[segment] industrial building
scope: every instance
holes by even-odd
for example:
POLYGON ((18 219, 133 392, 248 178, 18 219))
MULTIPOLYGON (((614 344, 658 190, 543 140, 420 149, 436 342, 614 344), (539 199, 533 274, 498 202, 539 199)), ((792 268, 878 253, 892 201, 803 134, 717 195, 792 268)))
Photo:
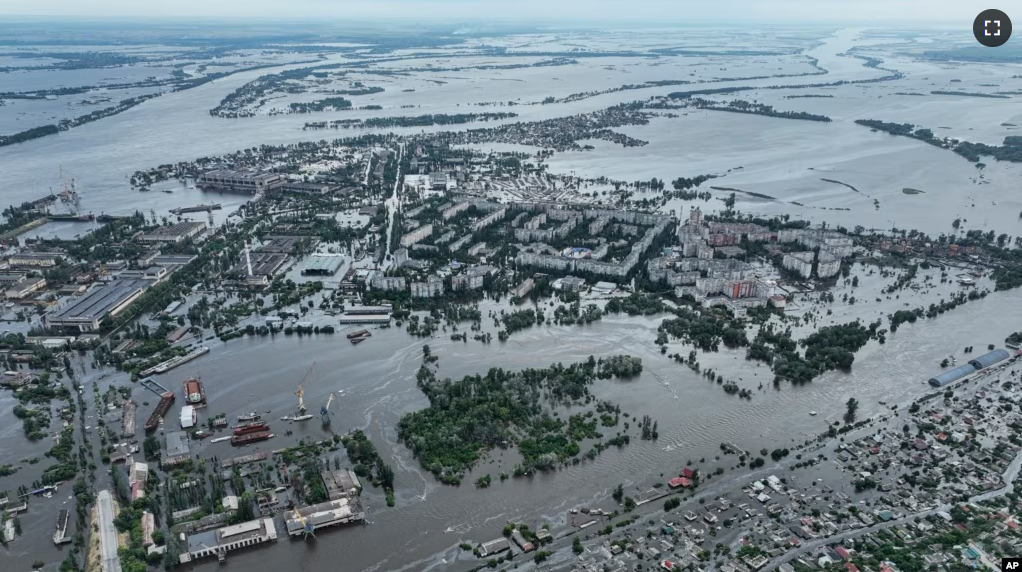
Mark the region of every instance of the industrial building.
POLYGON ((331 193, 335 188, 329 184, 319 183, 285 182, 279 187, 281 192, 310 195, 326 195, 331 193))
MULTIPOLYGON (((306 507, 297 509, 302 518, 310 525, 314 531, 322 528, 363 521, 365 515, 364 510, 357 496, 347 496, 345 497, 306 507)), ((285 524, 288 534, 293 536, 305 534, 305 524, 293 513, 285 513, 285 524)))
POLYGON ((194 407, 190 405, 186 405, 182 407, 180 414, 180 422, 182 429, 188 429, 195 426, 197 419, 197 413, 194 407))
POLYGON ((103 319, 108 316, 115 316, 125 309, 152 285, 153 281, 128 279, 129 280, 116 280, 92 289, 82 297, 54 313, 45 317, 47 327, 73 329, 82 332, 89 332, 98 330, 103 319))
POLYGON ((929 378, 928 383, 934 387, 941 387, 959 380, 1011 357, 1011 355, 1007 350, 1001 349, 996 349, 953 369, 944 372, 936 376, 929 378))
POLYGON ((216 555, 222 561, 226 556, 226 552, 275 540, 277 539, 277 532, 272 518, 263 518, 199 533, 190 534, 186 537, 185 548, 180 555, 180 563, 186 563, 202 558, 216 555))
POLYGON ((62 253, 50 252, 27 252, 25 253, 14 254, 9 257, 8 262, 11 267, 24 267, 47 268, 56 266, 64 255, 62 253))
POLYGON ((184 221, 169 226, 159 227, 151 232, 139 235, 136 239, 136 242, 144 244, 157 244, 180 243, 187 239, 194 237, 203 232, 206 228, 205 222, 192 222, 184 221))
POLYGON ((339 270, 343 263, 344 256, 339 254, 317 254, 310 257, 307 262, 305 267, 302 271, 302 275, 319 275, 332 276, 339 270))
POLYGON ((265 252, 250 252, 248 260, 244 259, 230 271, 237 276, 249 276, 248 262, 251 261, 251 276, 263 276, 272 277, 288 262, 289 258, 287 255, 281 253, 265 252))
POLYGON ((363 488, 357 475, 350 469, 341 469, 343 470, 325 471, 321 472, 321 477, 323 480, 330 500, 335 500, 347 497, 357 497, 363 488))
POLYGON ((1007 350, 1001 349, 996 349, 975 359, 968 361, 969 364, 974 366, 977 370, 982 369, 1009 358, 1011 355, 1007 350))
POLYGON ((211 190, 246 193, 251 194, 276 190, 283 186, 284 178, 279 174, 227 169, 221 169, 203 173, 197 180, 197 186, 205 190, 211 190))

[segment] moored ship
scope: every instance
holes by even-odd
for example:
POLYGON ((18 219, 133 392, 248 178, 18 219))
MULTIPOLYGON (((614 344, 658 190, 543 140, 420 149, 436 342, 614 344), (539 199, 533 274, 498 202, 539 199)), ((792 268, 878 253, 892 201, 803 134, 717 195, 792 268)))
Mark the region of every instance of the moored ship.
POLYGON ((258 421, 262 417, 258 413, 254 412, 251 412, 237 416, 237 420, 240 422, 247 422, 258 421))
POLYGON ((246 434, 268 430, 268 424, 261 422, 254 422, 241 425, 235 426, 233 430, 235 436, 245 435, 246 434))
POLYGON ((148 432, 154 431, 158 426, 161 419, 167 412, 175 400, 174 392, 166 392, 161 395, 161 399, 153 412, 147 420, 144 426, 145 431, 148 432))
POLYGON ((197 378, 188 378, 183 384, 184 388, 185 402, 196 407, 204 407, 206 404, 206 398, 204 390, 204 386, 201 380, 197 378))
POLYGON ((268 431, 260 431, 241 435, 236 435, 231 438, 231 444, 234 446, 241 446, 260 441, 266 440, 272 437, 272 434, 268 431))
POLYGON ((359 339, 365 337, 369 337, 372 335, 367 329, 363 329, 346 335, 349 340, 359 339))

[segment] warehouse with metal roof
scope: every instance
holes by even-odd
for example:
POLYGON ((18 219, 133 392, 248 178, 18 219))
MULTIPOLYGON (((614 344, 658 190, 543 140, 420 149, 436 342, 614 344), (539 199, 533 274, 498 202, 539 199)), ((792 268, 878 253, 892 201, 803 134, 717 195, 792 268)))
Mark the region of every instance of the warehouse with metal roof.
POLYGON ((108 315, 115 316, 126 308, 149 288, 154 282, 150 280, 140 279, 119 279, 92 289, 83 296, 46 317, 47 327, 73 329, 83 332, 97 331, 101 321, 108 315))
POLYGON ((929 384, 934 387, 941 387, 948 384, 963 378, 976 372, 977 368, 970 363, 967 363, 933 377, 928 380, 929 384))
POLYGON ((316 254, 309 258, 302 272, 303 275, 334 275, 341 267, 344 259, 343 255, 337 254, 316 254))
POLYGON ((976 369, 982 369, 990 366, 1009 358, 1010 354, 1007 350, 1001 349, 996 349, 975 359, 969 361, 969 364, 973 365, 976 369))

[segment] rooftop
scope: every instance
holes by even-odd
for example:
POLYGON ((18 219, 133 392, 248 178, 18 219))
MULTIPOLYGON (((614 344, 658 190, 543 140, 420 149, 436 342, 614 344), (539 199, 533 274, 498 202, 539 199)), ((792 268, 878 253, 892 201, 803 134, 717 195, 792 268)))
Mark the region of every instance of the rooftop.
POLYGON ((140 279, 117 280, 90 290, 86 295, 57 311, 52 317, 47 318, 51 321, 90 321, 99 320, 106 316, 110 311, 137 293, 146 289, 152 285, 152 281, 140 279))

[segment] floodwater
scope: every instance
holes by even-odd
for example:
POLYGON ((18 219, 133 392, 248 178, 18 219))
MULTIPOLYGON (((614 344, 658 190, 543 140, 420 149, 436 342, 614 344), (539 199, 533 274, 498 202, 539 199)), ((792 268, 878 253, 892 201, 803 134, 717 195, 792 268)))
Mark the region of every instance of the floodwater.
MULTIPOLYGON (((210 405, 199 417, 225 412, 229 418, 251 410, 265 412, 279 438, 244 449, 244 453, 281 448, 303 438, 327 437, 317 419, 287 427, 295 432, 286 438, 279 417, 294 408, 294 390, 314 361, 304 397, 312 414, 335 391, 333 430, 365 429, 397 473, 397 508, 386 508, 382 493, 366 490, 370 525, 321 532, 315 542, 280 540, 277 545, 229 554, 230 566, 258 570, 462 570, 478 564, 472 559, 453 563, 458 543, 495 539, 508 518, 559 527, 568 508, 605 498, 616 484, 649 483, 705 456, 710 467, 721 442, 730 441, 749 450, 797 445, 839 417, 849 396, 860 400, 860 418, 883 412, 879 401, 903 405, 927 391, 924 380, 938 371, 939 360, 966 345, 981 347, 1006 337, 1022 317, 1022 292, 995 293, 929 322, 905 325, 883 345, 872 342, 858 354, 852 373, 832 372, 805 386, 772 388, 770 371, 733 350, 701 355, 701 366, 721 370, 755 392, 751 401, 725 395, 720 387, 660 354, 653 342, 660 317, 609 316, 589 326, 545 326, 517 332, 507 343, 451 342, 448 331, 436 339, 414 339, 399 328, 374 330, 372 338, 356 347, 339 334, 209 341, 211 353, 156 379, 175 392, 187 376, 202 375, 210 405), (400 416, 428 405, 413 381, 426 342, 439 357, 440 375, 455 376, 484 372, 491 367, 522 368, 623 353, 642 357, 646 369, 637 379, 596 382, 591 391, 634 415, 650 415, 659 422, 660 439, 608 450, 594 461, 531 478, 512 479, 481 491, 470 485, 479 476, 512 469, 514 453, 496 451, 456 488, 438 485, 396 440, 395 426, 400 416)), ((629 180, 686 176, 744 168, 713 182, 807 204, 804 212, 784 202, 740 202, 741 208, 843 223, 940 230, 963 209, 974 208, 968 224, 988 223, 999 231, 1022 207, 1004 192, 1019 180, 1012 166, 990 165, 983 186, 974 181, 976 167, 949 153, 918 142, 887 137, 850 124, 851 117, 825 124, 721 113, 700 112, 623 131, 652 143, 636 150, 599 146, 589 154, 557 154, 551 168, 586 176, 606 175, 629 180), (808 182, 822 177, 848 182, 872 196, 864 198, 846 188, 808 182), (944 202, 980 187, 984 200, 944 202), (903 195, 901 186, 923 189, 927 195, 903 195), (882 203, 878 212, 872 204, 873 193, 882 203)), ((13 203, 43 195, 59 165, 76 176, 85 192, 82 209, 113 214, 165 209, 209 201, 209 195, 169 182, 174 194, 130 191, 125 176, 134 170, 265 143, 281 143, 335 136, 300 130, 307 117, 284 116, 231 120, 213 118, 206 113, 223 95, 266 71, 260 70, 152 100, 125 113, 48 138, 0 149, 0 187, 13 203)), ((66 488, 50 500, 34 500, 22 521, 26 534, 11 545, 9 562, 26 569, 35 558, 58 562, 48 537, 58 506, 68 502, 66 488)), ((813 82, 874 77, 881 74, 837 55, 854 44, 855 32, 841 32, 811 51, 832 74, 812 77, 813 82)), ((565 105, 516 107, 526 120, 592 110, 680 88, 658 88, 600 96, 565 105)), ((20 437, 20 424, 9 414, 15 401, 0 393, 0 465, 39 454, 20 437)), ((905 306, 902 300, 887 300, 834 311, 840 315, 885 315, 905 306)), ((238 454, 227 443, 202 443, 192 451, 201 456, 238 454)), ((137 386, 140 424, 155 405, 156 396, 137 386)), ((47 462, 25 467, 3 486, 37 477, 47 462)), ((815 100, 784 100, 785 109, 814 109, 815 100)), ((466 111, 439 103, 413 113, 466 111)), ((246 199, 216 196, 227 212, 246 199)), ((861 116, 897 120, 897 113, 870 113, 861 116)), ((210 572, 219 565, 206 560, 193 568, 210 572)), ((178 407, 167 415, 168 427, 176 426, 178 407)), ((122 374, 99 382, 126 383, 122 374)), ((675 342, 668 353, 689 351, 675 342)), ((562 96, 581 89, 566 85, 562 96)), ((933 113, 918 107, 919 118, 933 113)), ((483 315, 498 306, 487 302, 483 315)), ((335 323, 324 316, 313 323, 335 323)), ((959 117, 943 120, 959 126, 959 117)))
MULTIPOLYGON (((827 423, 839 419, 849 396, 860 400, 860 419, 885 412, 879 401, 903 406, 930 389, 923 381, 939 370, 938 361, 968 344, 982 348, 1005 337, 1022 316, 1022 292, 996 293, 928 323, 906 324, 883 345, 873 342, 859 352, 851 374, 832 372, 805 386, 773 388, 768 368, 745 360, 743 350, 699 355, 701 366, 721 371, 755 393, 749 401, 726 395, 718 385, 661 355, 653 342, 660 317, 609 316, 589 326, 544 326, 518 332, 506 343, 451 342, 448 333, 433 339, 410 338, 400 327, 373 331, 373 337, 356 347, 345 340, 345 328, 332 336, 249 338, 211 343, 211 353, 156 379, 175 392, 187 376, 202 375, 210 406, 200 413, 200 421, 222 411, 230 418, 253 409, 263 413, 279 437, 239 451, 225 443, 193 442, 192 454, 227 456, 280 448, 301 439, 329 437, 317 420, 286 426, 277 419, 295 408, 294 389, 315 362, 306 382, 305 401, 313 414, 332 391, 339 395, 333 406, 333 431, 364 428, 396 471, 397 508, 386 508, 382 494, 369 488, 364 495, 372 525, 324 531, 309 545, 284 539, 276 545, 228 555, 232 565, 268 571, 300 563, 303 569, 319 569, 344 558, 345 570, 464 569, 471 563, 450 564, 460 541, 483 541, 497 536, 509 517, 536 525, 562 526, 567 509, 604 499, 616 484, 649 484, 704 456, 710 468, 722 442, 731 441, 746 449, 793 447, 826 430, 827 423), (406 448, 397 443, 395 427, 400 415, 426 407, 427 401, 415 385, 414 374, 421 362, 423 343, 439 356, 440 375, 457 377, 499 367, 516 369, 582 361, 588 357, 626 353, 643 358, 644 374, 632 380, 598 381, 591 390, 598 398, 610 400, 634 416, 650 415, 659 422, 660 438, 656 443, 635 440, 623 449, 608 449, 598 459, 553 473, 506 481, 478 491, 471 483, 480 475, 510 471, 517 459, 513 452, 494 451, 459 487, 442 486, 421 470, 406 448)), ((861 282, 856 307, 835 304, 833 321, 843 322, 855 313, 868 321, 904 307, 903 300, 866 301, 880 286, 880 280, 857 271, 861 282)), ((63 499, 59 494, 51 500, 33 500, 31 512, 21 520, 45 530, 63 499)), ((49 551, 48 536, 37 539, 26 536, 16 541, 14 555, 29 558, 28 547, 49 551)), ((1 453, 0 463, 15 462, 32 453, 19 437, 1 453)), ((140 408, 139 420, 146 418, 157 397, 136 385, 136 399, 151 402, 140 408)), ((10 418, 0 438, 18 437, 21 428, 10 418)), ((506 303, 483 303, 482 312, 509 308, 506 303)), ((166 416, 168 428, 175 428, 179 405, 166 416)), ((13 402, 6 394, 0 407, 7 419, 13 402)), ((667 353, 692 349, 672 342, 667 353)), ((212 571, 218 564, 206 561, 195 568, 212 571)), ((25 468, 19 479, 46 465, 25 468)), ((323 316, 312 321, 318 325, 333 321, 323 316)), ((484 330, 493 331, 492 321, 483 320, 484 330)))

